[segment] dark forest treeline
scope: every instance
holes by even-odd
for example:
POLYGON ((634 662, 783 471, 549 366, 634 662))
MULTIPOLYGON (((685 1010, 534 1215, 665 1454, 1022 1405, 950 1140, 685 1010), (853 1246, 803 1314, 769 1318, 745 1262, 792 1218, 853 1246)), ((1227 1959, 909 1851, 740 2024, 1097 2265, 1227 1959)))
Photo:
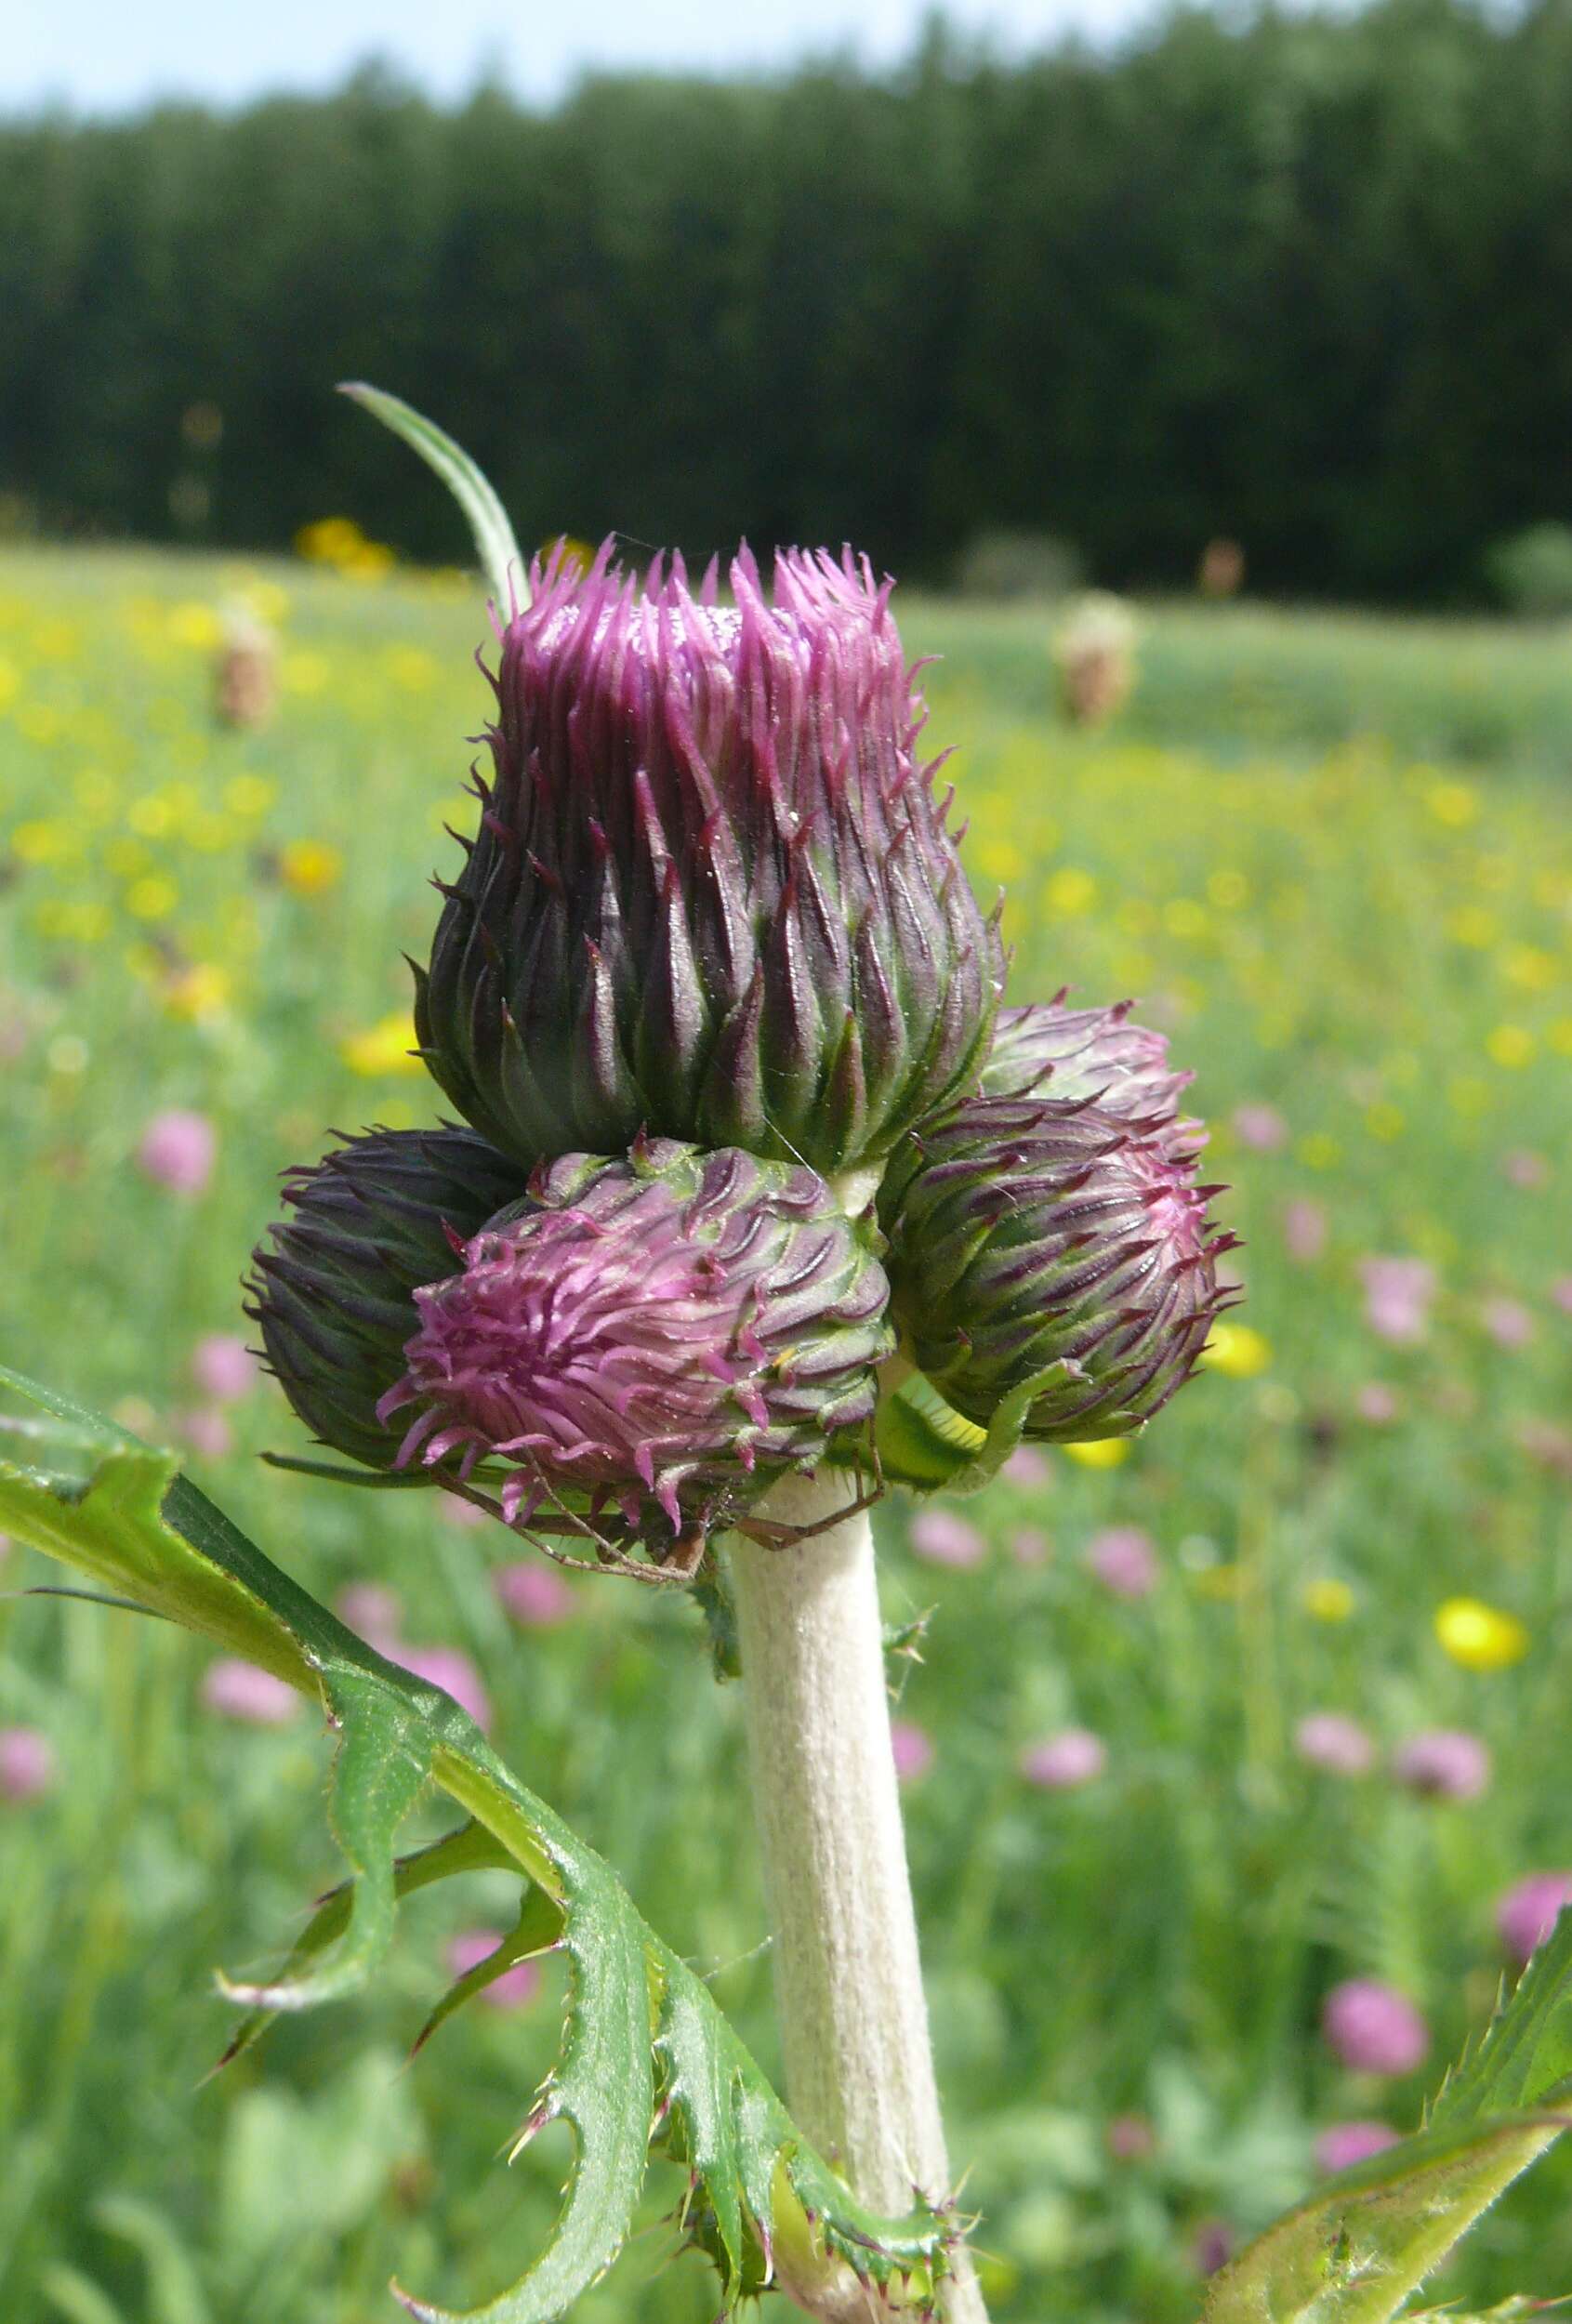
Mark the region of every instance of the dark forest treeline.
POLYGON ((826 67, 767 85, 600 79, 544 116, 490 90, 444 112, 372 72, 329 100, 271 99, 233 116, 167 107, 122 125, 36 120, 0 125, 0 483, 52 526, 266 546, 334 511, 418 554, 456 554, 461 541, 428 478, 326 390, 337 378, 370 375, 440 416, 488 466, 525 537, 610 530, 701 550, 735 539, 857 539, 896 569, 936 574, 987 524, 1060 533, 1113 583, 1186 578, 1209 534, 1238 535, 1259 586, 1389 598, 1466 597, 1487 542, 1538 518, 1572 518, 1572 0, 1545 0, 1509 19, 1451 0, 1382 0, 1342 20, 1261 13, 1234 27, 1189 11, 1111 58, 1073 47, 1008 69, 933 35, 905 73, 882 80, 826 67), (222 411, 218 445, 181 419, 196 404, 222 411))

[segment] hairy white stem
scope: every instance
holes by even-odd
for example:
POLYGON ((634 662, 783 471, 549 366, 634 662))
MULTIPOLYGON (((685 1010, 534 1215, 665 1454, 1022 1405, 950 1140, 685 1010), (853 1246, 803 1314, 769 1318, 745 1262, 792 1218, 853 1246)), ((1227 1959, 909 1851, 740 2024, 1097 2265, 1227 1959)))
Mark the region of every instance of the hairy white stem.
MULTIPOLYGON (((768 1548, 733 1537, 730 1555, 743 1673, 752 1790, 773 1935, 773 1963, 789 2106, 799 2126, 872 2209, 902 2215, 918 2193, 939 2202, 952 2192, 934 2076, 893 1755, 871 1529, 865 1510, 787 1547, 768 1548)), ((759 1512, 781 1526, 817 1527, 856 1496, 852 1480, 827 1472, 817 1479, 789 1479, 773 1490, 759 1512)), ((964 2251, 944 2298, 951 2324, 985 2324, 985 2313, 964 2251)), ((868 2317, 866 2296, 853 2284, 842 2308, 829 2287, 786 2284, 812 2315, 868 2317)))

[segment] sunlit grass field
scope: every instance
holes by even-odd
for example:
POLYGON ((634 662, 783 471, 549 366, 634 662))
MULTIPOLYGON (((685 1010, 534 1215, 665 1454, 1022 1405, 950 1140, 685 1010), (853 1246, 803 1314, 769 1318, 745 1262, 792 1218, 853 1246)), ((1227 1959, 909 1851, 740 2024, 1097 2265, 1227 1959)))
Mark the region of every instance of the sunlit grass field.
MULTIPOLYGON (((1505 1963, 1495 1903, 1524 1874, 1572 1868, 1572 635, 1191 607, 1147 610, 1132 702, 1091 737, 1058 719, 1045 614, 913 601, 902 614, 959 793, 978 888, 1007 885, 1015 997, 1140 997, 1196 1077, 1246 1296, 1197 1384, 1116 1459, 1044 1456, 956 1513, 986 1538, 924 1558, 899 1504, 879 1516, 891 1618, 933 1609, 922 1662, 905 1670, 909 1826, 943 2080, 996 2315, 1025 2324, 1182 2324, 1199 2307, 1203 2265, 1313 2183, 1317 2135, 1354 2119, 1408 2127, 1444 2064, 1484 2022, 1505 1963), (1428 2065, 1397 2081, 1351 2076, 1317 2029, 1326 1991, 1356 1975, 1400 1987, 1431 2028, 1428 2065), (1479 1737, 1493 1771, 1472 1801, 1420 1797, 1391 1772, 1405 1739, 1437 1727, 1479 1737), (1068 1790, 1028 1781, 1022 1756, 1071 1725, 1102 1738, 1105 1772, 1068 1790), (1358 1721, 1375 1763, 1357 1776, 1306 1764, 1295 1734, 1318 1710, 1358 1721), (1149 1538, 1156 1582, 1123 1597, 1100 1578, 1110 1526, 1149 1538), (1422 1261, 1408 1335, 1394 1337, 1368 1261, 1422 1261)), ((193 1449, 197 1478, 321 1597, 373 1578, 396 1591, 405 1644, 461 1650, 482 1675, 503 1754, 594 1843, 773 2065, 769 1978, 733 1693, 715 1685, 692 1606, 608 1579, 576 1581, 548 1626, 510 1618, 492 1581, 522 1547, 415 1495, 364 1495, 260 1468, 261 1448, 308 1449, 271 1382, 218 1410, 191 1371, 199 1340, 241 1330, 239 1275, 276 1205, 276 1174, 341 1129, 435 1119, 436 1092, 407 1057, 408 952, 424 951, 487 693, 470 657, 485 628, 478 590, 458 575, 368 579, 152 556, 13 552, 0 559, 0 1071, 4 1224, 0 1357, 193 1449), (242 599, 282 638, 277 715, 254 733, 214 722, 211 666, 226 605, 242 599), (171 1192, 137 1162, 149 1120, 177 1107, 212 1120, 218 1159, 205 1192, 171 1192)), ((0 1725, 42 1731, 59 1777, 0 1809, 0 2317, 28 2324, 368 2324, 395 2316, 388 2278, 463 2305, 497 2288, 545 2235, 567 2153, 552 2132, 507 2172, 497 2158, 553 2053, 558 1973, 517 2010, 474 2005, 406 2065, 456 1933, 499 1923, 485 1877, 412 1902, 391 1971, 369 1997, 294 2022, 206 2084, 230 2023, 211 1973, 274 1962, 336 1865, 321 1806, 328 1743, 310 1716, 260 1727, 208 1708, 196 1643, 125 1613, 15 1595, 0 1605, 0 1725)), ((1435 2289, 1474 2301, 1572 2285, 1572 2169, 1559 2161, 1517 2191, 1435 2289)), ((575 2314, 585 2324, 711 2324, 715 2288, 669 2225, 680 2185, 654 2172, 645 2233, 575 2314)), ((7 1590, 59 1578, 13 1550, 7 1590)))

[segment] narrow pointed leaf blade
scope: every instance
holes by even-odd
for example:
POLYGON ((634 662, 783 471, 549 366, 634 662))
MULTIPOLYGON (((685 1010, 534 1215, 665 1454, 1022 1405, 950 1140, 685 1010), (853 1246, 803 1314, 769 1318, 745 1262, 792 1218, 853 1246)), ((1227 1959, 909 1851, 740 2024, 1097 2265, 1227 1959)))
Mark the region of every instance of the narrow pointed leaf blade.
POLYGON ((509 521, 494 488, 472 458, 443 429, 397 396, 363 382, 345 382, 339 389, 410 446, 445 484, 469 522, 479 561, 500 615, 508 619, 516 602, 528 603, 525 569, 509 521))

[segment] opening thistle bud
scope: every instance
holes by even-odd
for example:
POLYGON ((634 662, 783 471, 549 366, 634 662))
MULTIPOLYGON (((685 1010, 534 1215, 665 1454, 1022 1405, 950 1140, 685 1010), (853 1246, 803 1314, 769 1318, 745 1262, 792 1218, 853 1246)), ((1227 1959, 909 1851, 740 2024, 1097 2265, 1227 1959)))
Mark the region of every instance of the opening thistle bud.
POLYGON ((247 1313, 258 1325, 269 1362, 297 1413, 324 1444, 374 1468, 391 1468, 399 1441, 376 1416, 378 1400, 403 1369, 404 1345, 418 1322, 413 1292, 461 1265, 457 1246, 523 1191, 525 1174, 468 1129, 376 1130, 350 1140, 313 1167, 291 1170, 284 1182, 287 1215, 255 1251, 247 1313))
POLYGON ((399 1377, 377 1406, 383 1420, 405 1416, 397 1459, 469 1476, 479 1462, 504 1462, 503 1515, 526 1524, 544 1505, 598 1514, 611 1507, 641 1536, 661 1539, 726 1521, 788 1469, 810 1470, 873 1415, 876 1365, 891 1349, 887 1281, 865 1239, 814 1173, 731 1151, 708 1154, 660 1141, 639 1143, 625 1161, 572 1155, 537 1172, 529 1195, 469 1240, 461 1271, 416 1292, 418 1323, 399 1377))
POLYGON ((1051 1372, 1031 1405, 1024 1433, 1040 1441, 1077 1441, 1128 1433, 1147 1419, 1190 1375, 1219 1306, 1215 1260, 1234 1238, 1209 1235, 1204 1205, 1212 1189, 1194 1185, 1195 1157, 1088 1102, 975 1099, 905 1140, 879 1195, 895 1312, 917 1365, 958 1411, 985 1425, 1009 1393, 1051 1372))
POLYGON ((1000 1010, 980 1080, 984 1096, 1089 1102, 1138 1134, 1157 1139, 1177 1155, 1197 1151, 1206 1135, 1199 1123, 1178 1116, 1178 1102, 1194 1076, 1171 1069, 1165 1035, 1132 1022, 1129 1000, 1105 1009, 1071 1010, 1063 991, 1050 1002, 1000 1010))
POLYGON ((483 813, 417 984, 416 1024, 426 1061, 465 1118, 526 1164, 570 1150, 624 1151, 641 1129, 714 1147, 737 1146, 834 1174, 877 1159, 962 1083, 984 1047, 1003 973, 998 935, 973 900, 917 742, 924 720, 887 599, 865 562, 791 551, 776 557, 772 601, 746 549, 730 566, 731 605, 720 604, 714 566, 695 596, 677 558, 641 590, 611 564, 608 544, 587 574, 561 559, 532 574, 533 600, 503 632, 491 783, 478 783, 483 813))

